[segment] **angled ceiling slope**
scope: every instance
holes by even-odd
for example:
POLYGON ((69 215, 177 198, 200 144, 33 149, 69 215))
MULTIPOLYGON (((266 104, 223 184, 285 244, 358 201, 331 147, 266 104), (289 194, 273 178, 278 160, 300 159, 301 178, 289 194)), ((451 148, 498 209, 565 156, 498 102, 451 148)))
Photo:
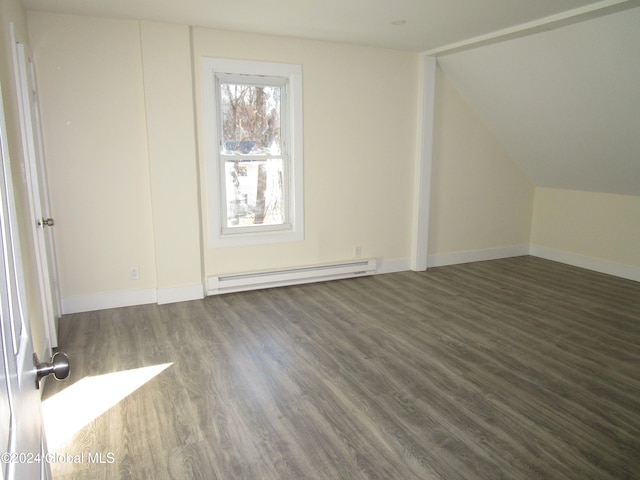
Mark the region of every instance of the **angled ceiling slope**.
POLYGON ((440 57, 438 61, 445 74, 506 148, 514 160, 537 186, 632 195, 640 195, 640 11, 639 7, 532 35, 440 57))

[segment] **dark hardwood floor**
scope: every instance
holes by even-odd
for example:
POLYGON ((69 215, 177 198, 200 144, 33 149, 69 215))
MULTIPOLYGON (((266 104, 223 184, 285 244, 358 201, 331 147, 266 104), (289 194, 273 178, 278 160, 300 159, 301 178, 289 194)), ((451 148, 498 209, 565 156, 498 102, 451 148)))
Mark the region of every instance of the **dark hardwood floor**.
POLYGON ((152 305, 65 316, 60 323, 60 345, 71 356, 72 372, 68 382, 47 382, 45 400, 85 377, 168 363, 170 366, 76 433, 56 451, 61 455, 85 455, 79 462, 62 461, 52 464, 54 479, 382 479, 386 480, 437 479, 640 479, 640 284, 531 257, 517 258, 307 285, 210 297, 204 300, 163 306, 152 305), (105 463, 87 461, 86 453, 102 453, 105 463))

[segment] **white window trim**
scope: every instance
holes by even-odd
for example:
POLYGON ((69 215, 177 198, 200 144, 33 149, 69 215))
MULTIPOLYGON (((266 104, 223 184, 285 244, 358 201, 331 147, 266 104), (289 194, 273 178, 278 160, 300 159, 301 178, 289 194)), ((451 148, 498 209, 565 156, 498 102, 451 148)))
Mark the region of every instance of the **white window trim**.
POLYGON ((299 241, 304 240, 303 169, 303 147, 302 138, 303 128, 302 105, 302 69, 301 65, 277 63, 223 59, 204 57, 202 60, 203 74, 204 126, 205 155, 207 176, 207 191, 209 234, 209 246, 213 248, 299 241), (217 73, 265 76, 287 77, 289 86, 289 99, 288 106, 290 154, 291 158, 289 174, 288 201, 290 228, 281 230, 223 233, 223 208, 219 188, 220 182, 225 181, 219 165, 218 144, 218 124, 216 78, 217 73))

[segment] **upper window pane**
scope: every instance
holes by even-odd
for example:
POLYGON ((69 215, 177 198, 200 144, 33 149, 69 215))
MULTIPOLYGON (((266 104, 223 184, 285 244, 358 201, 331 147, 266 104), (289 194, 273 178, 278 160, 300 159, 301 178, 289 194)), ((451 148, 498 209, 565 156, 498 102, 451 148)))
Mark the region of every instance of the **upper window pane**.
POLYGON ((222 150, 224 154, 254 155, 258 154, 281 155, 282 150, 281 139, 281 108, 282 88, 278 86, 271 86, 224 82, 220 82, 220 88, 222 111, 222 133, 223 137, 222 150))

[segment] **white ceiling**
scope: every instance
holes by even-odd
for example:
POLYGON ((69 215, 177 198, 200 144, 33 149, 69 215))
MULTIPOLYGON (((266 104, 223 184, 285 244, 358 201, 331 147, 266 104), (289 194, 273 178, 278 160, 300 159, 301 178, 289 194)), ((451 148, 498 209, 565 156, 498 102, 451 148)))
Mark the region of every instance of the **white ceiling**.
POLYGON ((484 121, 535 185, 579 190, 640 195, 640 7, 545 32, 440 57, 438 62, 448 78, 484 121))
POLYGON ((422 52, 561 13, 589 5, 618 3, 623 0, 21 0, 26 9, 62 13, 143 19, 250 32, 281 35, 360 44, 422 52), (391 22, 405 20, 406 24, 398 27, 391 22))

